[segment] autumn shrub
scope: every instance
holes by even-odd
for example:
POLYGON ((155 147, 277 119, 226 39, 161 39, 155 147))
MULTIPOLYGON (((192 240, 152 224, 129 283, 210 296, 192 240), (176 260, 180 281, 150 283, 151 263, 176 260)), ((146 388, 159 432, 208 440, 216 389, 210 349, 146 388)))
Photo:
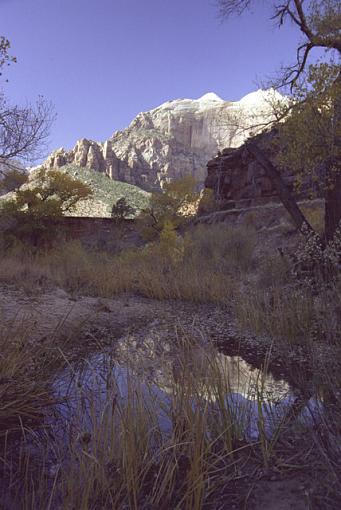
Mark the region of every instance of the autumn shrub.
POLYGON ((142 211, 138 218, 138 226, 143 238, 147 241, 157 240, 166 223, 171 222, 174 227, 177 228, 185 224, 189 218, 195 214, 198 206, 199 198, 199 194, 196 190, 196 182, 192 176, 186 176, 175 181, 165 183, 162 192, 155 192, 151 194, 149 206, 142 211))

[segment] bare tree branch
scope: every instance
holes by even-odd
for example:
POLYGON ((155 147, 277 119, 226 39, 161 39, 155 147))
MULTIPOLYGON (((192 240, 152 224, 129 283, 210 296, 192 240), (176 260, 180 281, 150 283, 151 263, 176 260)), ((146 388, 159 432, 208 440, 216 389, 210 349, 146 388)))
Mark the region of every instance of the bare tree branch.
MULTIPOLYGON (((289 85, 292 88, 306 68, 311 50, 315 48, 335 49, 341 56, 341 3, 336 0, 325 0, 320 2, 313 0, 307 1, 305 4, 304 0, 287 0, 280 2, 273 1, 274 12, 272 19, 278 20, 278 25, 282 26, 287 18, 295 24, 303 35, 304 39, 297 50, 297 56, 295 64, 282 68, 282 80, 277 87, 289 85)), ((251 6, 252 0, 218 0, 220 14, 222 18, 227 18, 233 14, 240 15, 251 6)))
POLYGON ((226 18, 234 14, 240 15, 246 10, 250 7, 252 0, 218 0, 219 11, 220 15, 222 18, 226 18))
POLYGON ((40 96, 34 105, 29 103, 24 106, 9 105, 4 95, 0 93, 0 161, 4 164, 9 163, 14 158, 31 163, 45 155, 43 150, 47 149, 47 143, 52 123, 55 118, 55 114, 52 105, 40 96))

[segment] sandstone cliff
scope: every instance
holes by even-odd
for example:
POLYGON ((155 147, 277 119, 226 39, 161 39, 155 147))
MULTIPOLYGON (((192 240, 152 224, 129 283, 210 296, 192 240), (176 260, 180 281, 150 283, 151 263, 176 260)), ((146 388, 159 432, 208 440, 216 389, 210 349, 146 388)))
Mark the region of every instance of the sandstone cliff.
MULTIPOLYGON (((215 206, 217 210, 221 210, 236 209, 261 205, 271 202, 279 202, 280 200, 274 184, 262 165, 251 155, 247 148, 247 144, 243 144, 241 147, 225 149, 207 164, 207 176, 205 180, 205 188, 212 189, 215 200, 215 206)), ((272 140, 276 136, 274 130, 257 136, 254 140, 257 140, 257 144, 270 161, 274 161, 275 154, 272 145, 272 140)), ((282 170, 282 178, 291 191, 293 191, 297 198, 300 198, 307 194, 306 186, 300 193, 294 192, 294 175, 287 170, 282 170)))
POLYGON ((253 127, 271 118, 271 102, 282 98, 277 92, 260 90, 248 95, 238 102, 227 102, 211 92, 196 100, 184 99, 169 101, 150 111, 138 114, 126 130, 115 132, 111 138, 103 143, 82 139, 77 142, 73 150, 67 151, 62 148, 52 153, 45 163, 48 167, 57 168, 70 164, 90 168, 96 171, 105 173, 111 178, 136 185, 148 191, 160 189, 164 182, 192 174, 202 187, 206 176, 206 163, 220 150, 226 147, 239 147, 249 135, 258 130, 253 127))

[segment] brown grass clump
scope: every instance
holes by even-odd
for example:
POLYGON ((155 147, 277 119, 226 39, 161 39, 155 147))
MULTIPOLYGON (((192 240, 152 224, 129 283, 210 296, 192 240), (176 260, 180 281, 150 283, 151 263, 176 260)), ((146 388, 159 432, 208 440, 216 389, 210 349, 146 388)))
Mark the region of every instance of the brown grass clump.
MULTIPOLYGON (((187 343, 177 362, 180 367, 168 392, 169 403, 151 397, 155 388, 137 379, 132 371, 128 373, 128 399, 118 399, 119 388, 110 367, 105 375, 106 393, 99 413, 96 395, 88 393, 88 385, 79 381, 79 407, 61 440, 44 428, 38 441, 39 459, 31 455, 24 442, 22 461, 11 469, 18 482, 17 501, 24 500, 24 508, 85 508, 133 508, 222 508, 227 500, 238 506, 252 489, 253 477, 268 472, 286 476, 303 472, 311 486, 306 492, 307 505, 312 508, 338 508, 341 503, 341 486, 339 475, 341 453, 339 448, 341 413, 340 383, 341 281, 337 270, 327 282, 313 278, 306 282, 295 275, 290 257, 278 254, 272 245, 265 252, 251 227, 231 227, 220 225, 193 227, 182 237, 170 230, 157 242, 116 254, 86 250, 77 242, 68 243, 48 251, 32 252, 19 246, 1 255, 0 282, 22 287, 27 294, 51 286, 59 286, 72 293, 108 297, 123 293, 132 293, 161 300, 172 299, 229 304, 242 329, 267 338, 273 344, 279 344, 288 353, 298 352, 300 356, 295 373, 289 374, 301 391, 297 408, 302 409, 311 397, 318 397, 323 406, 309 428, 295 422, 295 408, 270 439, 265 432, 262 389, 257 388, 259 440, 250 446, 243 436, 243 422, 225 402, 231 388, 210 353, 204 352, 204 364, 184 363, 193 355, 187 343), (163 435, 158 420, 160 408, 172 422, 170 434, 163 435)), ((3 330, 0 335, 0 442, 6 443, 9 433, 25 432, 43 421, 45 408, 51 404, 47 375, 68 362, 67 355, 58 360, 57 343, 50 339, 44 344, 31 343, 24 324, 3 330)), ((0 457, 7 465, 10 459, 1 450, 0 457)))
POLYGON ((2 328, 0 335, 0 442, 10 434, 21 432, 26 428, 41 422, 43 415, 43 408, 54 403, 43 375, 49 364, 46 346, 31 342, 29 338, 30 333, 23 323, 13 328, 2 328))

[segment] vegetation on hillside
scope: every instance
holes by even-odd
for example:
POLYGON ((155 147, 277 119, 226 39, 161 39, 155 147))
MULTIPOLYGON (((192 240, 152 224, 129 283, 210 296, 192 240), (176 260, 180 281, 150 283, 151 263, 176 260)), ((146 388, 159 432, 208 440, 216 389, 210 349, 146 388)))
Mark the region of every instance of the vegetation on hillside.
MULTIPOLYGON (((135 214, 138 215, 140 211, 148 207, 149 203, 149 193, 133 185, 119 181, 112 180, 104 174, 93 170, 79 167, 72 165, 68 165, 61 168, 60 171, 80 180, 90 187, 92 191, 92 195, 90 200, 83 202, 75 209, 74 215, 96 217, 94 216, 107 217, 111 217, 112 208, 120 199, 125 198, 127 204, 135 210, 135 214)), ((130 217, 135 216, 131 213, 130 217)))

